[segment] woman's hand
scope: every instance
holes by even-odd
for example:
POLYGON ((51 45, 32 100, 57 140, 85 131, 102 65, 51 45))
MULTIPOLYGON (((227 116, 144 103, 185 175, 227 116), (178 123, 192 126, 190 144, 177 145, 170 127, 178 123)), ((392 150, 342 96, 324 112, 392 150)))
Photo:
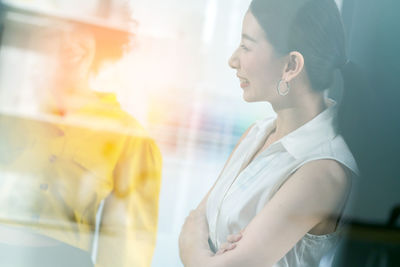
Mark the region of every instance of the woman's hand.
POLYGON ((194 255, 204 255, 211 256, 213 255, 209 247, 208 242, 209 231, 208 230, 208 224, 206 219, 205 210, 201 205, 198 208, 190 212, 189 216, 186 219, 181 231, 179 238, 180 257, 185 266, 192 266, 191 264, 195 259, 194 255))
POLYGON ((243 231, 243 229, 240 233, 236 234, 229 235, 227 238, 227 242, 221 245, 219 249, 215 255, 220 255, 228 251, 232 250, 237 247, 237 242, 241 240, 243 231))
POLYGON ((206 216, 201 211, 197 210, 192 210, 185 220, 181 232, 179 240, 180 246, 186 247, 191 244, 194 240, 205 239, 207 242, 208 236, 208 225, 206 220, 206 216))
POLYGON ((184 224, 183 224, 179 240, 180 245, 188 245, 194 240, 199 240, 205 239, 208 243, 208 236, 209 232, 208 225, 206 217, 206 211, 204 202, 199 205, 195 210, 192 210, 185 220, 184 224))

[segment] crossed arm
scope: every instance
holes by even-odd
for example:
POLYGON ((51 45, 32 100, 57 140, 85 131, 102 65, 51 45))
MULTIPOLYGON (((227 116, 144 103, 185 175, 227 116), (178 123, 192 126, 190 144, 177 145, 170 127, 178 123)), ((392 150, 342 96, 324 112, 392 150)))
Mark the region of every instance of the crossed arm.
POLYGON ((217 267, 227 266, 231 267, 240 266, 272 266, 281 258, 308 232, 333 215, 339 213, 344 204, 350 184, 348 171, 339 163, 333 160, 316 160, 304 165, 287 180, 274 196, 264 207, 260 213, 256 215, 243 232, 242 237, 236 244, 235 248, 221 254, 214 254, 208 247, 208 226, 205 214, 207 195, 200 204, 187 218, 182 229, 179 241, 181 260, 186 267, 208 266, 217 267))

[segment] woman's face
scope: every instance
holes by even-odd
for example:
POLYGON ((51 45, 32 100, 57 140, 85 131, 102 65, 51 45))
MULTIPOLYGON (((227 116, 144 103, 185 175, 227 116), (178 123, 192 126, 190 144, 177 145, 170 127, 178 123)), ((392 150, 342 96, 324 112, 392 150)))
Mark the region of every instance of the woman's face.
POLYGON ((95 42, 94 36, 90 31, 76 27, 74 29, 64 32, 61 37, 60 54, 59 61, 60 59, 60 65, 63 71, 62 75, 68 75, 68 79, 76 80, 77 83, 81 79, 87 79, 93 59, 96 47, 95 42))
POLYGON ((242 36, 240 45, 233 54, 228 62, 230 66, 237 71, 237 76, 240 81, 240 85, 243 90, 243 97, 245 101, 250 102, 263 101, 274 102, 279 96, 276 90, 278 83, 282 77, 284 64, 283 59, 276 54, 271 44, 267 41, 266 36, 263 30, 256 19, 251 12, 247 12, 244 18, 242 29, 242 36))

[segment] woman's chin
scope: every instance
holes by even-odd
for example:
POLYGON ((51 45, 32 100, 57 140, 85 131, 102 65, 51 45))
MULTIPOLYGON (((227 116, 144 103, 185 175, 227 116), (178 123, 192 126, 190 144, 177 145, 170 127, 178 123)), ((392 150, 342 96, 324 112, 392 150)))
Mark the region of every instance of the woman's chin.
POLYGON ((242 96, 244 101, 248 102, 249 103, 256 102, 260 101, 258 100, 252 95, 245 92, 244 91, 242 96))

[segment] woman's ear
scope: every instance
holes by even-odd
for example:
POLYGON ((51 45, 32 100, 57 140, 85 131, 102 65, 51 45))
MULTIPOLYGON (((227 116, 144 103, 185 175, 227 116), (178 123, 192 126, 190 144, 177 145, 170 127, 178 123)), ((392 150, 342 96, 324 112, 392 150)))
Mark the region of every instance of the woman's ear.
POLYGON ((282 77, 283 77, 282 80, 289 82, 295 78, 298 77, 304 68, 304 59, 303 55, 299 52, 295 51, 291 51, 293 52, 290 52, 287 58, 287 61, 285 65, 284 70, 282 77))

